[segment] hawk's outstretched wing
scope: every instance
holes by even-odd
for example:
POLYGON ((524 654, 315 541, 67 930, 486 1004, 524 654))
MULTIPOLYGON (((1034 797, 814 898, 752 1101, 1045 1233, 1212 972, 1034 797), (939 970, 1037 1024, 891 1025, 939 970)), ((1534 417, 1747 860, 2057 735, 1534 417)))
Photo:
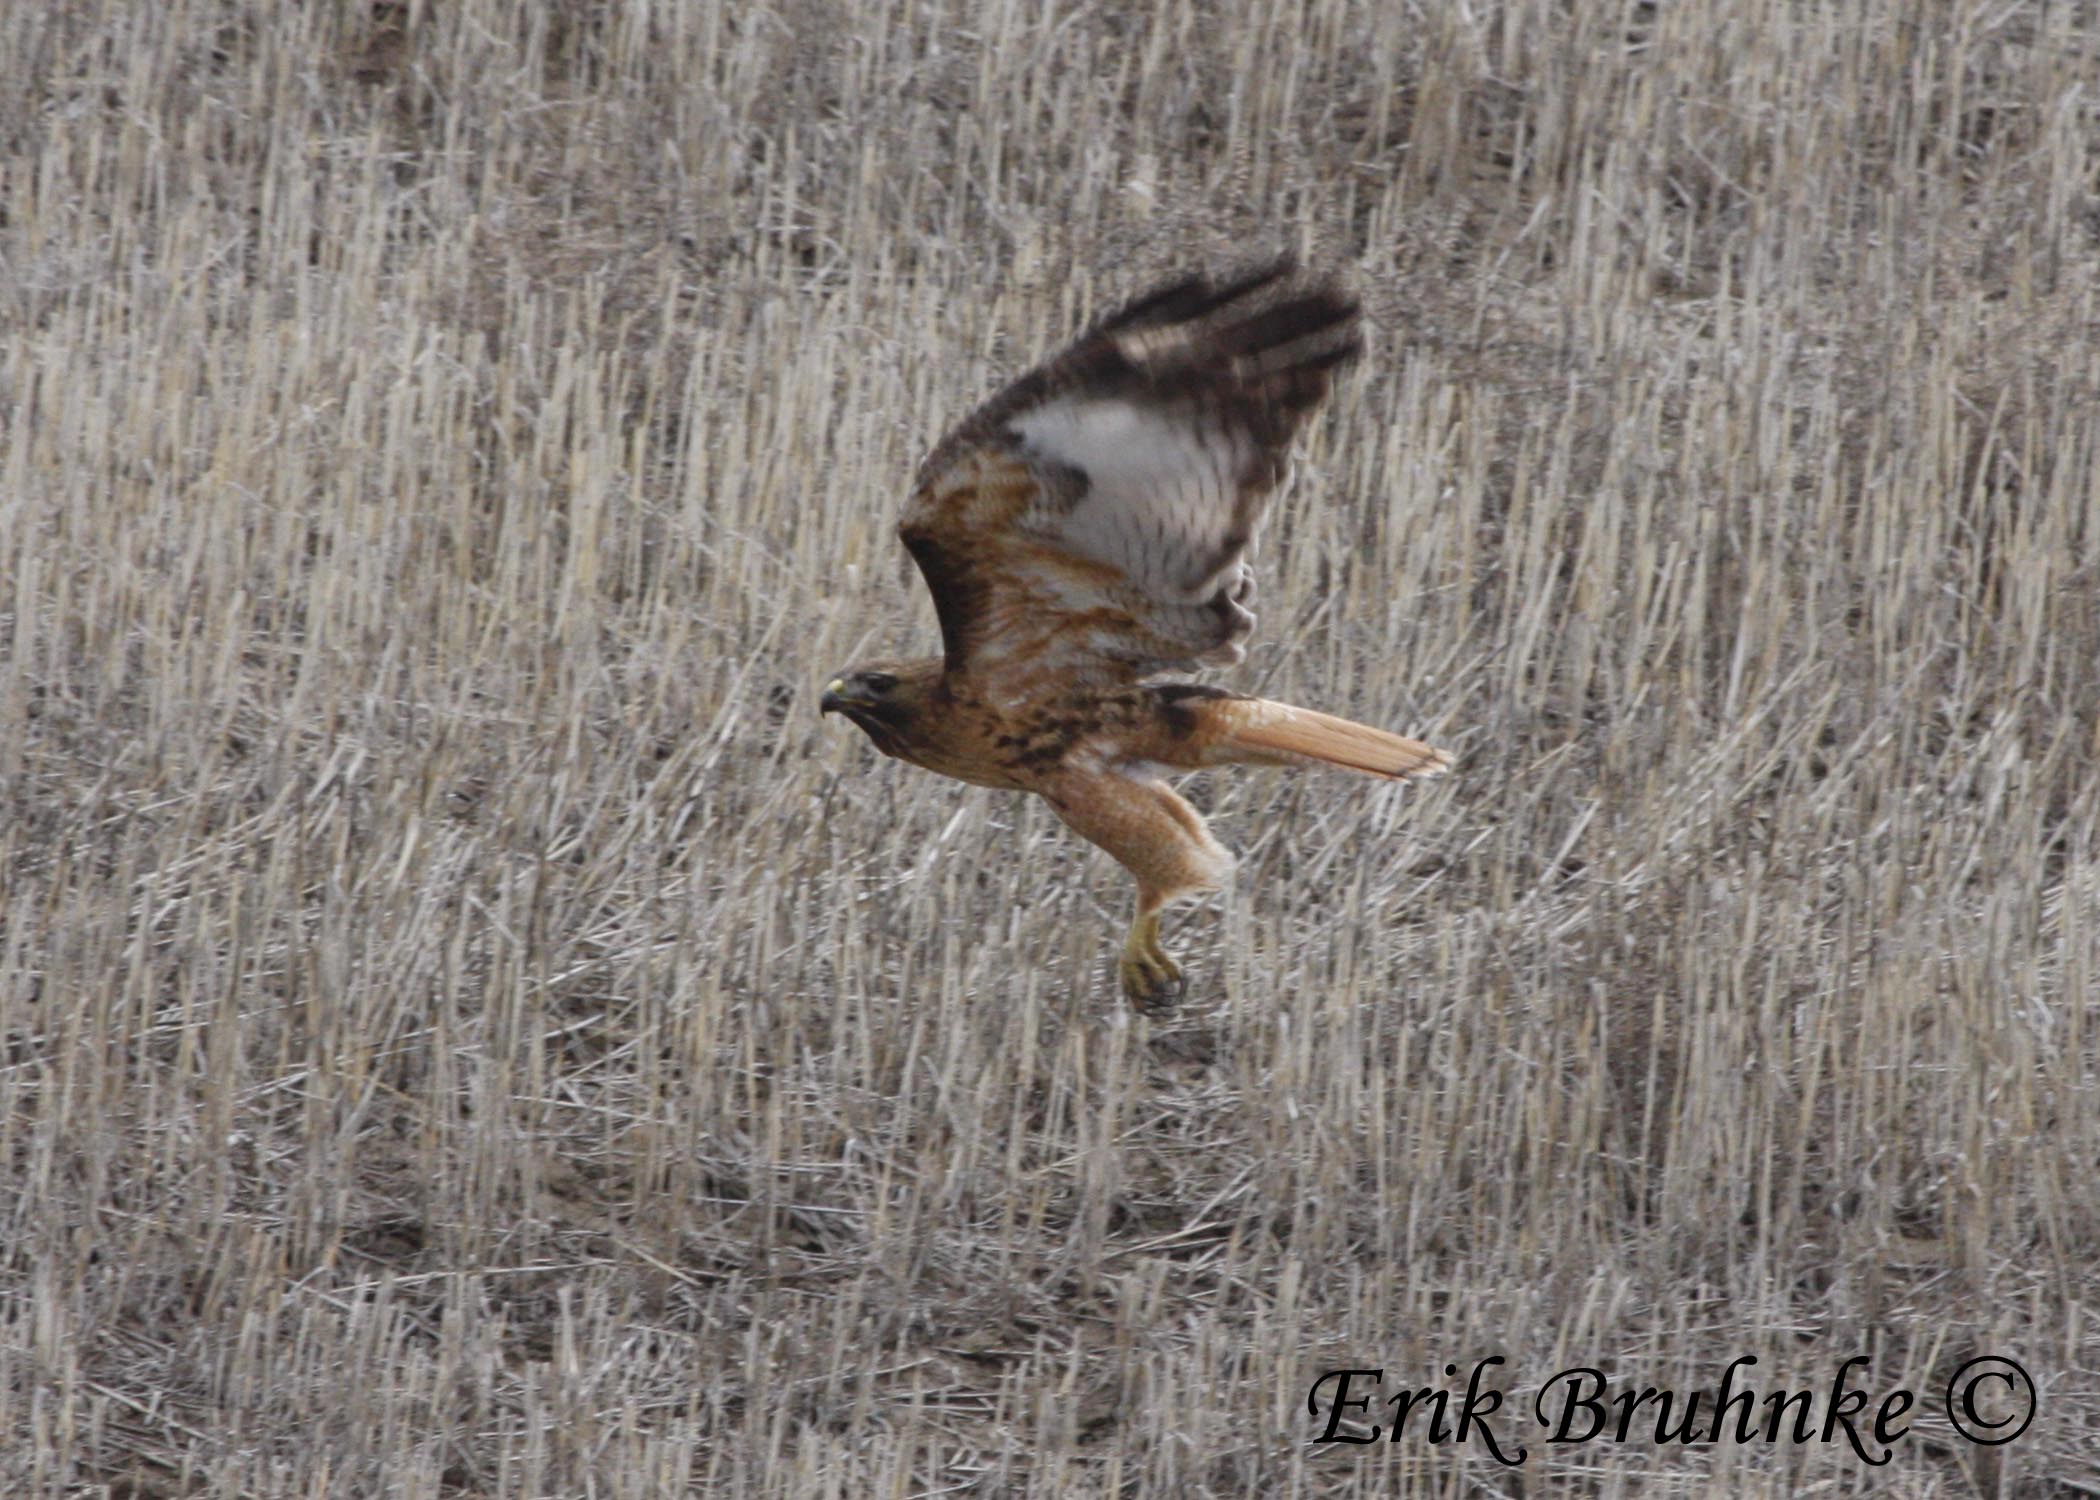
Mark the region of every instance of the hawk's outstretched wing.
POLYGON ((923 463, 899 530, 929 586, 939 612, 948 672, 968 674, 996 696, 1018 700, 1049 684, 1121 683, 1157 672, 1239 661, 1255 619, 1245 606, 1253 587, 1244 557, 1285 469, 1290 441, 1329 389, 1333 369, 1359 352, 1358 302, 1330 280, 1306 277, 1286 258, 1220 283, 1193 277, 1155 291, 1102 319, 1063 352, 1001 391, 952 432, 923 463))

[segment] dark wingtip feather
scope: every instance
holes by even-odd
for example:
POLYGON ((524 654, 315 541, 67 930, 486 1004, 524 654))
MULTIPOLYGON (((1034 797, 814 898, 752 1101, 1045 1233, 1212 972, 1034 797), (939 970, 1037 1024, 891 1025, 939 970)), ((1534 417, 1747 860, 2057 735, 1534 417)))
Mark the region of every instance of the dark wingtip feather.
POLYGON ((1271 424, 1258 416, 1258 408, 1270 404, 1286 417, 1266 441, 1285 440, 1299 418, 1327 396, 1334 371, 1362 353, 1361 302, 1333 273, 1302 271, 1294 257, 1286 256, 1217 280, 1189 277, 1130 305, 1080 344, 1074 364, 1093 377, 1132 379, 1162 396, 1176 390, 1251 405, 1244 417, 1267 434, 1271 424))
POLYGON ((1299 268, 1295 254, 1289 253, 1227 273, 1218 281, 1203 273, 1193 273, 1141 295, 1099 320, 1089 332, 1097 335, 1145 327, 1161 327, 1198 320, 1222 307, 1293 276, 1299 268))

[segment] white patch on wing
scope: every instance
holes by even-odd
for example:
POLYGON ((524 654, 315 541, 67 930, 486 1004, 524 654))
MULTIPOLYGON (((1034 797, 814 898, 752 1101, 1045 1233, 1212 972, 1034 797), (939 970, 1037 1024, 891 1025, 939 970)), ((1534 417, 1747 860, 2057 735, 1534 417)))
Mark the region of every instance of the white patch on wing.
POLYGON ((1088 492, 1055 524, 1058 538, 1075 553, 1118 567, 1149 596, 1191 604, 1209 597, 1239 560, 1239 553, 1223 551, 1233 523, 1239 477, 1252 454, 1249 443, 1221 427, 1154 407, 1116 399, 1068 398, 1048 403, 1011 423, 1027 448, 1052 463, 1081 471, 1088 477, 1088 492))
POLYGON ((1169 777, 1188 773, 1167 766, 1163 763, 1141 759, 1126 759, 1115 762, 1115 771, 1133 780, 1165 783, 1169 777))

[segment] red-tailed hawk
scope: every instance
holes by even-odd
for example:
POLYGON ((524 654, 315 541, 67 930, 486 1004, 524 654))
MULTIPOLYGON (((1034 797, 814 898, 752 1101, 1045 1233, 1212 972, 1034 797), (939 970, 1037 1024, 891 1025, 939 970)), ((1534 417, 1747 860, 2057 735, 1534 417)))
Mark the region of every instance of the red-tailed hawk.
POLYGON ((1430 745, 1314 711, 1185 681, 1154 681, 1160 674, 1237 663, 1255 622, 1247 553, 1287 465, 1291 440, 1328 392, 1333 370, 1360 353, 1359 304, 1332 279, 1305 274, 1287 258, 1222 281, 1193 276, 1151 292, 1098 322, 1063 352, 1002 390, 946 437, 921 466, 899 530, 935 601, 945 650, 941 657, 865 664, 830 681, 820 708, 848 716, 886 754, 969 783, 1041 794, 1067 825, 1112 855, 1137 878, 1137 911, 1119 963, 1124 992, 1143 1011, 1170 1008, 1183 990, 1180 971, 1158 938, 1164 904, 1220 885, 1234 862, 1165 777, 1220 765, 1331 765, 1389 779, 1441 773, 1451 758, 1430 745))

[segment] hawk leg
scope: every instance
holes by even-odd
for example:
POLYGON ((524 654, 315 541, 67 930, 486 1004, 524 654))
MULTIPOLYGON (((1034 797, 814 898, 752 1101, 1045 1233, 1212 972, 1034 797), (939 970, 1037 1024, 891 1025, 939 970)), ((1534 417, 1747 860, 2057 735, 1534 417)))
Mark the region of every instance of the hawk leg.
POLYGON ((1141 1013, 1152 1016, 1170 1014, 1180 1001, 1185 987, 1181 970, 1160 942, 1160 901, 1147 908, 1141 896, 1138 912, 1127 935, 1119 966, 1121 982, 1127 1000, 1141 1013))
POLYGON ((1169 901, 1220 887, 1233 870, 1232 856, 1212 837, 1197 812, 1162 781, 1113 769, 1096 772, 1066 772, 1042 791, 1065 824, 1116 858, 1138 881, 1137 911, 1118 962, 1123 994, 1139 1012, 1154 1016, 1171 1010, 1183 995, 1184 983, 1180 969, 1159 941, 1161 910, 1169 901))

